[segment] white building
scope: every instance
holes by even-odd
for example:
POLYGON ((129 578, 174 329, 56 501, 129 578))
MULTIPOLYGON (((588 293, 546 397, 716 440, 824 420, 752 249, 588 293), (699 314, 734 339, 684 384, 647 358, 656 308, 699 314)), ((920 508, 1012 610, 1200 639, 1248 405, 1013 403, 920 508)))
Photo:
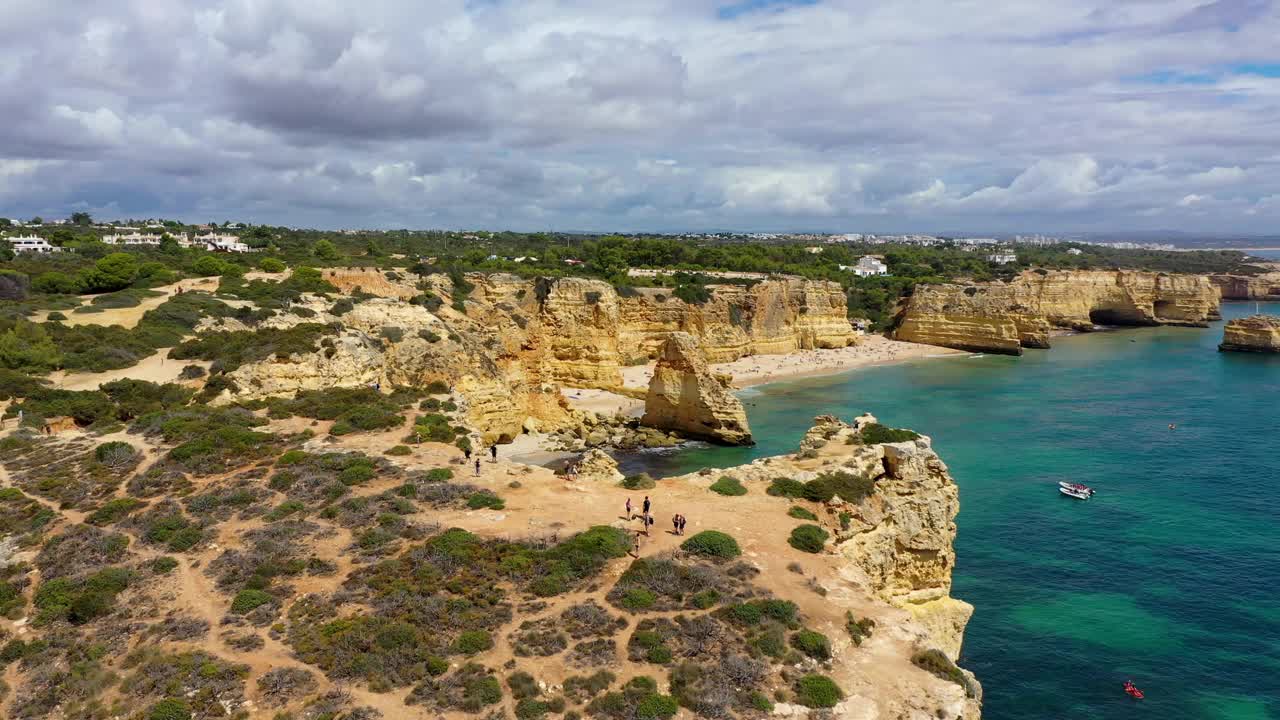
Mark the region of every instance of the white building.
POLYGON ((1068 248, 1067 253, 1071 255, 1082 255, 1082 251, 1078 248, 1068 248))
POLYGON ((999 252, 988 255, 987 258, 990 262, 1003 265, 1017 261, 1017 254, 1010 252, 999 252))
POLYGON ((241 241, 239 236, 210 233, 203 235, 196 235, 192 242, 193 245, 203 245, 208 251, 245 253, 255 250, 241 241))
POLYGON ((887 266, 879 256, 864 256, 859 259, 855 265, 851 266, 840 265, 839 269, 845 271, 852 271, 856 276, 860 277, 883 276, 888 274, 888 270, 887 266))
POLYGON ((17 236, 8 238, 14 252, 25 252, 48 253, 59 252, 64 251, 62 247, 52 245, 45 239, 35 236, 17 236))
POLYGON ((161 242, 161 235, 153 234, 145 234, 136 232, 125 234, 116 234, 105 236, 101 239, 103 243, 111 245, 145 245, 158 246, 161 242))

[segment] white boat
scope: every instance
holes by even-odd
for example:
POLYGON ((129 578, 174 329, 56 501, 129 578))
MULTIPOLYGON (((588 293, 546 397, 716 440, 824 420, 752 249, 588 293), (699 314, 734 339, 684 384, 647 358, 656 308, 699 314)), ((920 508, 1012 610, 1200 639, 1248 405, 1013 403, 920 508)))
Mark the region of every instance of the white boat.
POLYGON ((1059 481, 1059 489, 1062 494, 1079 499, 1089 500, 1094 493, 1094 489, 1082 484, 1059 481))

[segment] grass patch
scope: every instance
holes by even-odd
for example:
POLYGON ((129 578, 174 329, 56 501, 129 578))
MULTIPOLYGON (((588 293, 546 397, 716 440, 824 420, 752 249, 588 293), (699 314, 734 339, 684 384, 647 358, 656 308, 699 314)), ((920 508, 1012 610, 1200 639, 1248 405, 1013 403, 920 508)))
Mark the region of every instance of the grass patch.
POLYGON ((816 674, 810 674, 802 677, 797 680, 794 687, 796 702, 801 705, 811 708, 832 708, 844 697, 843 692, 835 682, 827 676, 816 674))
POLYGON ((862 427, 861 434, 864 443, 869 444, 895 443, 912 441, 918 439, 920 435, 911 430, 891 428, 878 423, 871 423, 862 427))
POLYGON ((819 519, 814 513, 807 509, 797 505, 793 505, 788 511, 788 516, 801 520, 816 521, 819 519))

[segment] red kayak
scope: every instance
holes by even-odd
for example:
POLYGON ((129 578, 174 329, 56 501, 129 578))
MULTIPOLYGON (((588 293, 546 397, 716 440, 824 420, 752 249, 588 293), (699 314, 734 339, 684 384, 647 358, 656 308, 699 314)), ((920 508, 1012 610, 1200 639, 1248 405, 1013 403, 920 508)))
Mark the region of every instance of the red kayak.
POLYGON ((1135 699, 1143 699, 1145 694, 1130 681, 1125 681, 1124 688, 1125 692, 1135 699))

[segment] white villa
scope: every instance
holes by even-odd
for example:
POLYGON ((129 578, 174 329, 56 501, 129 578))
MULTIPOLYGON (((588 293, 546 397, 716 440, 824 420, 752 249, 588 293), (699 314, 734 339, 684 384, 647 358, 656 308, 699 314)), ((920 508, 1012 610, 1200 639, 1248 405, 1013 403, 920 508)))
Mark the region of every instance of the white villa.
POLYGON ((880 256, 869 256, 860 257, 856 264, 851 266, 839 265, 839 269, 843 271, 852 271, 856 276, 860 277, 883 276, 888 274, 888 268, 880 256))
POLYGON ((127 234, 116 234, 104 236, 101 242, 111 245, 147 245, 158 246, 161 242, 161 235, 155 234, 145 234, 135 231, 127 234))
POLYGON ((191 241, 192 245, 202 245, 209 251, 229 252, 246 253, 255 250, 241 241, 239 236, 210 233, 203 235, 198 235, 191 241))
POLYGON ((1017 255, 1012 252, 1005 251, 991 254, 987 256, 988 261, 997 264, 1006 264, 1018 261, 1017 260, 1017 255))
POLYGON ((62 247, 52 245, 45 239, 33 235, 31 236, 16 236, 7 238, 11 245, 14 252, 24 252, 51 253, 64 251, 62 247))

